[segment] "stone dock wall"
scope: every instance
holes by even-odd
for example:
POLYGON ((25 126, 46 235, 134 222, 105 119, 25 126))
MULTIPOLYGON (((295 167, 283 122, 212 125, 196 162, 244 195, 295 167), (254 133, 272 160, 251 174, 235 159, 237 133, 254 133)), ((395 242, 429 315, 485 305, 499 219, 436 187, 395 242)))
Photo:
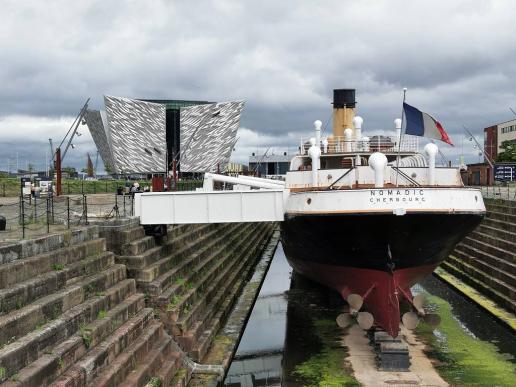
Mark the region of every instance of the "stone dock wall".
POLYGON ((233 306, 234 301, 248 278, 275 226, 271 223, 192 225, 170 227, 166 236, 159 238, 148 236, 136 219, 99 224, 0 247, 0 382, 2 386, 103 386, 186 385, 197 362, 201 363, 215 335, 233 306))
POLYGON ((486 296, 511 313, 516 314, 516 202, 485 199, 487 213, 486 217, 479 226, 458 245, 449 257, 441 266, 450 273, 486 296))

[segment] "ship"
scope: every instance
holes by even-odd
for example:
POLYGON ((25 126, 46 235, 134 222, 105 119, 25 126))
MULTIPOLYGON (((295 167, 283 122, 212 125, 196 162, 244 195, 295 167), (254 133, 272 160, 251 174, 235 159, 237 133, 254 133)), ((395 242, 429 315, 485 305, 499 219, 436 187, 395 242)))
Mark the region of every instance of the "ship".
MULTIPOLYGON (((486 210, 480 190, 464 186, 459 169, 447 164, 438 166, 437 157, 442 155, 437 144, 422 137, 425 133, 410 135, 400 118, 395 119, 393 127, 369 136, 363 134, 364 119, 356 114, 355 89, 335 89, 333 95, 333 127, 331 133, 326 133, 320 120, 315 121, 313 137, 301 139, 298 154, 292 158, 284 179, 250 176, 232 176, 204 172, 203 188, 192 192, 150 192, 137 195, 134 202, 134 214, 140 218, 140 223, 154 232, 165 233, 167 224, 175 224, 276 221, 281 223, 281 239, 288 262, 299 274, 336 290, 349 303, 349 311, 338 316, 337 323, 341 326, 349 325, 355 319, 363 329, 379 328, 393 337, 398 337, 401 321, 406 328, 414 328, 422 319, 431 324, 439 323, 439 318, 425 309, 423 296, 412 294, 411 287, 433 272, 459 242, 481 222, 486 210), (401 303, 407 303, 410 309, 401 315, 401 303)), ((451 142, 442 126, 428 114, 419 120, 424 125, 434 122, 436 131, 442 131, 442 141, 451 142)), ((414 121, 415 109, 411 106, 411 126, 414 121)))
POLYGON ((285 176, 285 187, 289 194, 281 229, 281 239, 288 262, 296 272, 314 281, 335 289, 349 304, 349 312, 340 316, 339 324, 348 325, 354 317, 365 330, 374 326, 384 330, 392 337, 398 337, 401 322, 411 329, 422 319, 435 322, 436 318, 424 310, 422 297, 412 295, 411 287, 432 273, 441 262, 446 259, 456 245, 480 223, 485 214, 485 208, 481 192, 477 189, 464 187, 459 169, 448 165, 437 166, 438 146, 431 141, 420 150, 421 137, 402 135, 402 119, 396 119, 390 135, 381 134, 369 137, 362 134, 363 119, 356 114, 355 89, 335 89, 333 95, 333 132, 325 137, 320 120, 315 122, 315 132, 313 137, 301 140, 298 154, 290 161, 290 169, 285 176), (407 302, 411 310, 401 316, 400 305, 407 302))

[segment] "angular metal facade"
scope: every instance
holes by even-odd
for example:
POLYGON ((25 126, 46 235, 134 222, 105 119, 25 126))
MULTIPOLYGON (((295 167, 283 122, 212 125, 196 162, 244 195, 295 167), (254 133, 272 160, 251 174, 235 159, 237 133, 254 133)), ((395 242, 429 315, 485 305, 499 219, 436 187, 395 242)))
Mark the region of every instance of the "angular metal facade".
POLYGON ((88 109, 85 114, 84 118, 105 166, 109 170, 113 172, 117 172, 112 152, 108 135, 109 134, 107 125, 104 118, 105 114, 97 110, 92 110, 88 109))
POLYGON ((226 169, 231 153, 236 141, 236 135, 239 125, 240 117, 244 101, 233 101, 193 106, 181 108, 180 113, 180 171, 185 172, 216 172, 218 168, 222 173, 226 169))
POLYGON ((118 173, 162 173, 166 171, 166 136, 165 105, 120 97, 104 96, 108 122, 110 141, 113 157, 116 162, 116 168, 118 173))

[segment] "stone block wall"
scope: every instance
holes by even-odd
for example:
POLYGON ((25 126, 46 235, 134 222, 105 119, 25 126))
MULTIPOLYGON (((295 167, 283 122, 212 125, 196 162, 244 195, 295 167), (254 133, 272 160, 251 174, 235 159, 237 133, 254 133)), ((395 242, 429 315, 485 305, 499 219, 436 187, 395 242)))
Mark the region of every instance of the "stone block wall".
MULTIPOLYGON (((121 245, 115 248, 121 254, 116 257, 117 262, 127 266, 129 276, 135 279, 139 290, 145 294, 148 306, 152 307, 168 333, 190 360, 202 363, 215 335, 229 313, 243 286, 249 277, 268 240, 277 226, 273 223, 229 223, 225 224, 211 224, 185 225, 169 227, 167 236, 157 241, 152 237, 146 235, 141 227, 136 227, 125 230, 117 237, 121 245)), ((185 383, 191 375, 187 372, 178 383, 185 383)))
POLYGON ((136 219, 100 223, 91 226, 0 247, 0 382, 2 386, 143 386, 151 382, 167 386, 184 385, 189 379, 191 369, 183 367, 194 359, 201 362, 215 334, 257 261, 264 243, 272 233, 274 224, 234 224, 200 225, 170 227, 168 236, 157 239, 147 235, 136 219))
POLYGON ((92 226, 2 247, 3 252, 9 252, 9 260, 0 265, 0 378, 3 386, 64 386, 143 385, 143 378, 135 382, 139 364, 156 353, 170 361, 180 358, 172 350, 170 337, 164 332, 162 324, 155 320, 153 310, 145 307, 145 295, 137 292, 135 280, 128 278, 125 265, 116 263, 114 254, 106 250, 106 240, 99 237, 99 226, 92 226))
POLYGON ((458 245, 448 259, 442 264, 443 268, 487 296, 498 304, 512 313, 516 313, 516 202, 506 201, 498 201, 486 199, 487 215, 480 225, 458 245))

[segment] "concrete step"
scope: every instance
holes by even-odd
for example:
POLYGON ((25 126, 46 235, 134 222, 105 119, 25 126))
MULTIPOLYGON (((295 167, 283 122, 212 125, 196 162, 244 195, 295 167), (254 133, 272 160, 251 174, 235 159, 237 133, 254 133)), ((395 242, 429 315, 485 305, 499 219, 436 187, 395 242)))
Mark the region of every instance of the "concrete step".
POLYGON ((167 255, 158 262, 159 266, 157 270, 160 271, 167 270, 162 274, 161 274, 152 281, 136 280, 140 289, 152 297, 157 297, 167 288, 173 284, 184 268, 188 267, 189 263, 193 261, 196 253, 199 248, 199 244, 193 242, 183 246, 183 247, 167 255))
POLYGON ((470 234, 472 238, 478 241, 486 244, 495 248, 498 248, 508 252, 516 252, 516 233, 515 236, 514 241, 511 241, 499 238, 499 237, 487 234, 483 232, 481 226, 474 231, 470 234))
POLYGON ((97 255, 105 251, 106 242, 105 239, 94 239, 67 247, 63 247, 53 251, 47 252, 23 259, 17 260, 8 264, 0 265, 0 289, 6 288, 32 278, 36 276, 53 270, 57 267, 64 266, 82 260, 87 257, 97 255))
MULTIPOLYGON (((176 282, 167 287, 161 294, 156 297, 155 304, 158 306, 166 306, 171 298, 175 296, 179 296, 184 290, 186 281, 194 281, 193 276, 201 271, 204 266, 211 261, 219 254, 221 249, 227 246, 235 237, 235 235, 240 235, 249 226, 244 226, 241 230, 237 230, 237 233, 232 236, 221 235, 217 237, 213 237, 210 241, 203 245, 200 251, 196 254, 191 254, 189 259, 184 260, 182 263, 166 273, 171 279, 176 277, 176 282), (177 281, 178 277, 183 280, 180 282, 177 281)), ((234 228, 228 229, 232 231, 237 229, 234 228)))
POLYGON ((181 249, 184 245, 196 240, 200 237, 213 230, 215 230, 224 225, 218 224, 198 224, 194 225, 179 225, 172 227, 167 236, 166 240, 163 241, 163 246, 166 253, 170 253, 176 250, 181 249))
POLYGON ((105 317, 97 319, 93 323, 81 328, 81 335, 88 348, 92 348, 99 344, 109 334, 145 307, 145 296, 141 293, 136 293, 128 297, 122 302, 105 313, 105 317))
POLYGON ((500 264, 505 265, 507 270, 508 270, 512 273, 516 273, 515 268, 516 270, 516 251, 512 252, 501 249, 485 243, 479 240, 473 235, 472 235, 465 238, 458 246, 470 254, 474 256, 482 257, 484 260, 497 265, 500 264))
MULTIPOLYGON (((190 326, 188 331, 181 332, 186 326, 182 330, 178 328, 178 323, 170 327, 172 332, 178 333, 175 337, 179 344, 187 351, 191 351, 209 326, 213 330, 213 319, 215 314, 220 314, 222 305, 227 299, 231 299, 232 290, 237 282, 246 278, 245 269, 253 266, 256 257, 261 248, 261 244, 266 238, 266 232, 261 233, 257 232, 254 238, 248 243, 246 247, 239 250, 237 255, 233 260, 238 264, 229 268, 219 276, 219 280, 224 278, 223 286, 219 286, 219 282, 215 281, 206 288, 202 302, 205 307, 203 308, 198 303, 196 310, 192 310, 198 320, 190 326)), ((186 316, 183 320, 192 319, 193 316, 186 316)))
POLYGON ((516 288, 507 283, 480 269, 452 255, 448 259, 455 267, 459 269, 482 282, 489 287, 498 292, 505 295, 511 299, 516 300, 516 288))
POLYGON ((504 294, 497 291, 486 284, 482 279, 478 279, 474 277, 466 272, 455 266, 454 261, 448 260, 441 264, 444 269, 463 281, 473 287, 479 291, 484 294, 495 302, 500 306, 504 308, 513 313, 516 313, 516 302, 508 297, 504 294))
POLYGON ((495 227, 487 225, 485 222, 482 222, 476 230, 476 231, 480 231, 485 234, 491 236, 510 242, 516 241, 516 233, 514 233, 507 231, 501 230, 495 227))
POLYGON ((484 200, 486 207, 487 211, 491 211, 495 212, 511 214, 512 215, 516 215, 516 206, 512 206, 508 205, 505 203, 496 203, 488 200, 484 200))
POLYGON ((121 246, 131 243, 132 241, 141 239, 145 237, 145 231, 143 227, 142 226, 138 226, 138 227, 128 229, 120 231, 119 234, 119 242, 121 246))
MULTIPOLYGON (((254 243, 256 239, 256 235, 250 235, 254 230, 248 228, 244 230, 244 237, 241 233, 233 239, 229 239, 227 244, 220 246, 217 250, 213 252, 213 258, 209 259, 212 263, 207 269, 197 268, 191 271, 191 275, 187 280, 191 285, 195 284, 194 288, 185 293, 175 307, 171 308, 170 304, 166 305, 165 311, 169 321, 175 321, 174 334, 179 335, 184 333, 191 326, 193 322, 210 301, 213 294, 213 289, 224 287, 226 279, 233 268, 236 267, 238 262, 241 257, 241 252, 247 251, 250 243, 254 243)), ((169 300, 178 295, 173 294, 167 299, 169 300)))
MULTIPOLYGON (((210 302, 215 308, 209 308, 206 313, 199 322, 199 327, 191 333, 197 338, 193 347, 189 352, 190 356, 197 361, 202 361, 210 347, 214 337, 229 314, 240 293, 241 289, 245 284, 247 279, 251 274, 255 264, 256 259, 262 250, 262 246, 256 245, 250 253, 250 259, 244 264, 242 264, 242 269, 234 272, 231 281, 231 288, 227 290, 219 290, 219 294, 210 302)), ((269 239, 266 235, 260 242, 265 242, 269 239)), ((265 234, 270 235, 270 232, 265 234)))
POLYGON ((97 226, 88 226, 80 228, 34 238, 6 245, 0 246, 0 264, 3 264, 54 251, 59 249, 76 245, 94 239, 98 239, 99 229, 97 226))
POLYGON ((6 315, 0 317, 0 344, 4 345, 15 338, 19 338, 43 324, 58 317, 67 310, 75 306, 80 304, 97 292, 102 292, 126 278, 126 270, 124 265, 115 265, 104 271, 105 272, 84 278, 81 282, 62 289, 59 292, 48 295, 18 310, 13 311, 6 315))
MULTIPOLYGON (((221 240, 225 237, 224 231, 231 227, 235 230, 235 226, 228 224, 228 225, 211 231, 203 236, 201 240, 194 241, 186 245, 179 251, 158 261, 151 265, 139 271, 134 271, 130 272, 138 281, 138 285, 142 282, 152 282, 162 275, 166 273, 174 270, 174 266, 177 261, 182 258, 197 261, 203 260, 209 252, 209 249, 216 245, 221 240)), ((144 290, 150 293, 148 288, 146 286, 144 290)))
POLYGON ((17 374, 17 385, 26 386, 47 386, 59 376, 64 371, 74 364, 87 352, 88 348, 96 346, 99 342, 103 340, 122 324, 126 322, 128 318, 143 309, 145 302, 142 294, 134 294, 112 309, 103 316, 101 315, 92 323, 80 328, 79 333, 72 336, 52 349, 53 350, 40 356, 37 360, 21 370, 17 374))
POLYGON ((89 386, 94 378, 95 378, 108 367, 110 366, 113 361, 146 330, 150 323, 154 321, 153 316, 153 312, 151 308, 144 308, 132 317, 112 333, 105 341, 89 350, 78 362, 73 365, 55 381, 54 386, 89 386))
POLYGON ((461 259, 470 265, 512 286, 516 286, 516 265, 512 265, 507 262, 477 250, 461 244, 457 246, 452 255, 461 259))
POLYGON ((44 273, 20 283, 12 285, 8 288, 0 290, 0 313, 5 314, 15 309, 19 309, 36 300, 58 291, 68 285, 72 284, 73 279, 80 280, 80 277, 91 275, 106 270, 114 264, 114 255, 110 252, 104 252, 99 255, 87 258, 58 270, 56 270, 61 268, 56 266, 54 271, 44 273))
POLYGON ((130 295, 134 293, 136 287, 133 279, 124 280, 113 286, 101 294, 95 295, 86 301, 68 310, 60 316, 55 319, 37 327, 22 337, 7 344, 0 349, 0 367, 5 369, 5 377, 9 377, 22 368, 33 362, 44 352, 65 340, 77 332, 83 324, 87 324, 96 319, 100 311, 108 311, 121 302, 130 295))
POLYGON ((163 337, 160 341, 129 374, 122 384, 123 386, 134 387, 144 387, 150 379, 155 375, 157 375, 160 369, 163 365, 167 358, 169 360, 173 359, 176 366, 179 365, 179 353, 171 351, 171 343, 172 339, 165 333, 163 333, 163 337))
MULTIPOLYGON (((121 263, 125 264, 130 272, 136 272, 149 266, 158 261, 163 257, 162 252, 162 246, 155 246, 137 255, 127 255, 117 256, 116 259, 117 263, 121 263)), ((133 275, 129 274, 131 277, 133 275)))
POLYGON ((514 284, 516 276, 516 265, 488 254, 461 244, 457 246, 452 255, 462 259, 474 266, 476 266, 480 269, 496 277, 509 284, 514 284))
POLYGON ((516 223, 512 223, 495 219, 487 217, 482 222, 483 225, 486 225, 494 228, 512 233, 516 233, 516 223))
MULTIPOLYGON (((178 353, 171 353, 163 362, 160 368, 155 375, 161 382, 161 386, 170 386, 172 381, 178 370, 179 370, 183 367, 181 359, 178 353)), ((155 387, 151 385, 150 387, 155 387)))
POLYGON ((161 323, 155 321, 150 323, 147 329, 128 347, 121 354, 116 357, 109 367, 106 367, 102 373, 96 378, 92 380, 91 385, 99 387, 124 386, 123 382, 134 368, 136 364, 140 363, 144 358, 155 346, 155 344, 161 342, 163 338, 163 331, 161 323))
POLYGON ((152 236, 144 236, 144 237, 137 239, 123 245, 122 246, 122 255, 134 256, 142 254, 148 250, 154 248, 156 244, 155 243, 155 238, 152 236))
POLYGON ((508 262, 516 262, 516 250, 506 250, 488 243, 483 242, 477 238, 475 234, 470 234, 460 243, 474 249, 484 252, 501 260, 504 260, 508 262))
POLYGON ((494 211, 488 211, 486 215, 488 217, 486 218, 512 223, 516 223, 516 214, 512 214, 509 212, 502 211, 498 211, 492 210, 494 211))

